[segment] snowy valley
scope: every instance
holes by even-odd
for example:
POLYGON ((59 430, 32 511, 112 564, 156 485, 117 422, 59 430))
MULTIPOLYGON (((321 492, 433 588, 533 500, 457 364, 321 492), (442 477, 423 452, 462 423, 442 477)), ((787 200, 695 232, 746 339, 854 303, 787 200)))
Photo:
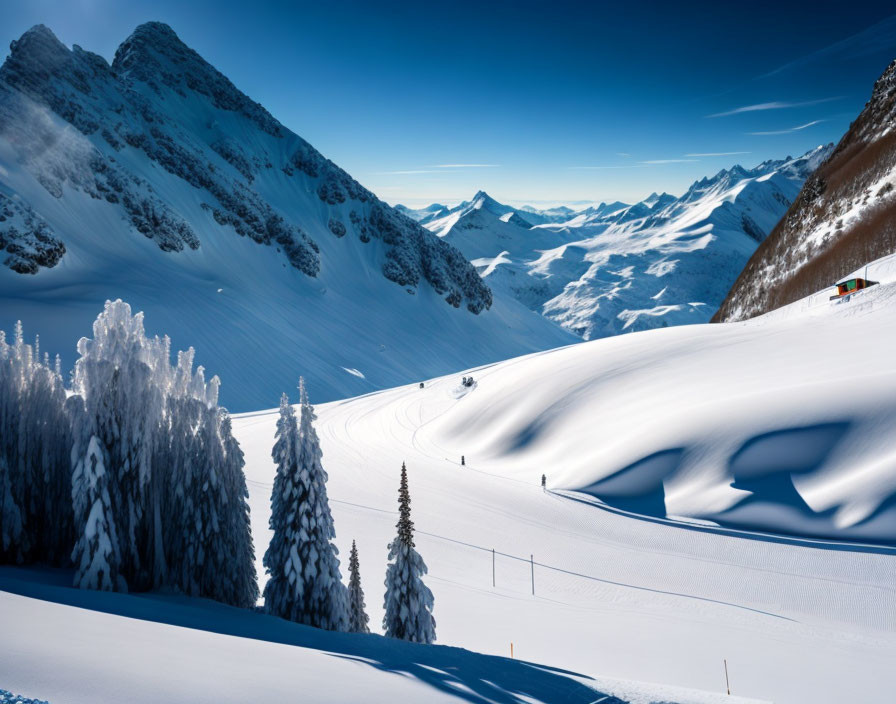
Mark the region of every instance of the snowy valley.
POLYGON ((749 170, 737 165, 694 183, 682 197, 654 193, 636 204, 604 203, 577 211, 566 208, 538 210, 531 207, 515 208, 499 203, 483 191, 453 208, 437 204, 418 210, 402 210, 469 257, 491 290, 520 302, 585 340, 652 328, 708 322, 752 254, 792 204, 807 177, 831 154, 834 145, 825 145, 798 157, 766 161, 749 170))
MULTIPOLYGON (((217 701, 238 701, 255 691, 254 668, 303 663, 288 676, 267 679, 270 693, 349 676, 353 687, 375 686, 385 702, 397 696, 474 701, 562 701, 684 702, 738 701, 717 695, 726 658, 737 695, 756 701, 875 702, 896 642, 896 611, 892 597, 896 568, 896 495, 889 438, 896 430, 896 382, 887 343, 865 357, 842 360, 833 374, 823 351, 870 328, 885 342, 896 338, 896 266, 892 257, 868 266, 882 283, 847 300, 829 301, 830 289, 762 318, 738 324, 685 326, 599 340, 318 407, 317 423, 341 558, 357 540, 372 625, 380 622, 380 570, 396 522, 395 491, 401 463, 407 463, 418 549, 427 562, 440 643, 502 656, 493 661, 448 648, 380 644, 380 636, 340 636, 177 596, 103 596, 70 589, 64 572, 4 570, 4 622, 23 624, 23 635, 5 646, 0 662, 11 663, 0 675, 19 689, 85 703, 137 682, 144 701, 215 689, 217 701), (62 632, 88 625, 83 663, 72 662, 62 632), (169 680, 155 677, 160 652, 185 653, 169 680), (130 642, 113 661, 90 657, 109 637, 130 642), (214 663, 238 661, 221 683, 214 663), (512 642, 514 658, 543 663, 548 669, 508 660, 512 642), (186 655, 197 647, 207 654, 199 661, 186 655), (253 638, 248 651, 234 636, 253 638), (81 695, 68 696, 72 680, 81 695)), ((271 456, 278 411, 260 411, 233 418, 234 434, 245 454, 257 572, 272 532, 267 529, 274 472, 271 456)), ((340 697, 315 688, 319 701, 341 701, 340 697)))
MULTIPOLYGON (((241 91, 162 22, 140 24, 107 60, 37 25, 13 41, 0 77, 0 704, 341 702, 509 704, 885 704, 896 690, 896 258, 893 235, 896 61, 877 82, 868 104, 840 141, 747 168, 736 164, 692 183, 681 196, 655 192, 641 201, 544 208, 506 205, 480 189, 470 201, 391 207, 241 91)), ((500 167, 491 161, 452 163, 422 155, 369 176, 432 176, 436 183, 500 167)), ((827 98, 718 108, 706 120, 827 105, 827 98)), ((691 163, 697 152, 662 160, 617 152, 617 163, 691 163)), ((744 132, 739 137, 782 136, 825 121, 783 130, 744 132)))

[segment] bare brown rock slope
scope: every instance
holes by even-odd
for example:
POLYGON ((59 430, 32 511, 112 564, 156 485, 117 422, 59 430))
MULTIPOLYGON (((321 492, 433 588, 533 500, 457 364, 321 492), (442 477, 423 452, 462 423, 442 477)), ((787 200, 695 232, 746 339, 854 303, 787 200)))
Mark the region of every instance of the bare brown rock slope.
POLYGON ((747 319, 785 305, 826 287, 870 261, 896 251, 896 99, 896 64, 894 60, 876 82, 870 100, 829 157, 806 182, 797 199, 769 236, 754 253, 714 317, 712 322, 727 322, 747 319))

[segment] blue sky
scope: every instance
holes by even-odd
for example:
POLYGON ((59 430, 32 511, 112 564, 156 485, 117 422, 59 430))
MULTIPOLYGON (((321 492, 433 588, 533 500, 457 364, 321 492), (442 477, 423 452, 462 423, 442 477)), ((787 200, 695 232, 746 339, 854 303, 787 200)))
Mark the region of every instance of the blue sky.
POLYGON ((564 202, 641 199, 652 191, 683 192, 692 181, 738 162, 747 165, 804 151, 841 136, 869 96, 874 81, 896 55, 896 7, 892 3, 832 2, 669 3, 537 2, 342 2, 192 1, 116 2, 109 0, 4 0, 0 5, 0 41, 5 46, 36 22, 47 24, 67 45, 77 44, 111 59, 118 44, 142 21, 162 20, 244 91, 385 200, 412 204, 465 199, 481 188, 504 202, 564 202))

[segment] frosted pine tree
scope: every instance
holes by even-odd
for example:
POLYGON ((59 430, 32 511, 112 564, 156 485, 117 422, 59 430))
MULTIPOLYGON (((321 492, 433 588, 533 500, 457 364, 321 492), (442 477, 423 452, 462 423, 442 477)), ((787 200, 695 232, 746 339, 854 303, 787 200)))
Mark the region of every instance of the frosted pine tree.
MULTIPOLYGON (((132 316, 130 306, 120 300, 113 302, 107 301, 104 309, 93 325, 94 339, 82 338, 77 346, 81 355, 75 366, 74 390, 84 401, 85 421, 75 442, 76 448, 88 449, 94 437, 102 449, 110 499, 108 519, 115 527, 119 543, 117 547, 123 581, 132 589, 147 589, 154 585, 152 560, 155 513, 146 511, 153 504, 148 495, 151 477, 151 461, 162 415, 162 394, 154 379, 154 367, 158 365, 156 350, 144 334, 142 312, 132 316)), ((87 516, 75 514, 76 527, 84 531, 87 516)))
POLYGON ((16 488, 13 484, 5 455, 0 454, 0 561, 18 564, 24 561, 28 546, 27 539, 23 523, 21 510, 16 500, 16 488))
POLYGON ((332 543, 335 533, 326 490, 327 475, 321 464, 322 455, 313 422, 316 417, 308 400, 303 378, 299 380, 301 415, 299 423, 285 393, 281 398, 280 413, 272 455, 277 465, 277 473, 273 487, 270 526, 274 534, 264 558, 264 564, 270 577, 264 592, 267 613, 301 623, 330 630, 345 630, 348 625, 347 595, 339 571, 338 550, 332 543))
POLYGON ((86 513, 84 524, 72 554, 72 559, 76 567, 74 585, 79 588, 109 591, 127 591, 127 586, 119 571, 120 565, 119 543, 113 516, 109 488, 109 476, 106 469, 108 458, 99 438, 92 436, 85 453, 75 466, 73 478, 73 501, 77 510, 86 513))
POLYGON ((349 562, 349 583, 348 588, 349 620, 348 631, 359 633, 369 633, 369 618, 366 612, 366 606, 360 578, 358 553, 355 542, 353 539, 349 562))
POLYGON ((410 516, 410 500, 406 467, 403 462, 399 492, 399 520, 397 524, 397 536, 389 545, 388 565, 385 583, 386 588, 383 625, 386 636, 421 643, 432 643, 436 640, 435 621, 432 615, 434 601, 432 593, 421 579, 428 572, 424 561, 415 548, 413 537, 414 526, 410 516))
POLYGON ((220 433, 225 454, 225 462, 221 477, 229 504, 226 514, 224 554, 230 556, 227 573, 228 579, 228 591, 224 598, 227 602, 237 606, 250 607, 254 606, 258 598, 258 587, 248 501, 249 496, 244 471, 244 455, 237 440, 233 437, 231 419, 224 411, 221 415, 220 433))
POLYGON ((48 357, 41 359, 37 340, 33 346, 24 343, 21 323, 16 324, 13 344, 7 344, 5 335, 0 331, 0 562, 49 562, 55 564, 68 564, 74 539, 71 503, 70 433, 68 419, 64 412, 65 392, 59 369, 51 367, 48 357))

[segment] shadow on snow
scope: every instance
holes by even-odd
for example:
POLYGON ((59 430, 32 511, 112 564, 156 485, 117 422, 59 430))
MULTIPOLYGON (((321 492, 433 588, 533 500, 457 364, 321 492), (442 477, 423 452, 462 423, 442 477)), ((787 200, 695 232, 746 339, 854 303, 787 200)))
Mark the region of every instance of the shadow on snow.
POLYGON ((598 699, 603 704, 625 704, 622 700, 590 688, 573 678, 591 679, 568 671, 506 658, 481 654, 457 647, 413 644, 372 634, 335 633, 293 623, 255 611, 235 608, 209 600, 159 593, 126 594, 80 590, 71 587, 71 571, 46 568, 0 567, 0 590, 28 597, 120 616, 232 636, 316 649, 338 658, 348 659, 400 676, 410 676, 441 692, 455 696, 458 700, 482 704, 518 704, 532 701, 588 704, 598 699))

